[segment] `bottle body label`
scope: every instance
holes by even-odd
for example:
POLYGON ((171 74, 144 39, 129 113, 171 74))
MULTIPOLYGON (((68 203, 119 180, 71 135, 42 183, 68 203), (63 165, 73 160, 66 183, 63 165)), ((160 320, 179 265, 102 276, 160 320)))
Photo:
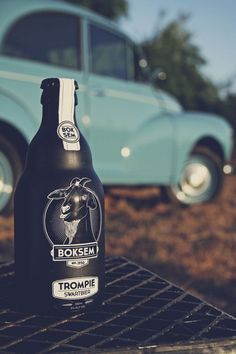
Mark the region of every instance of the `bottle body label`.
POLYGON ((43 219, 44 229, 47 238, 52 247, 50 252, 53 262, 66 262, 67 267, 80 268, 89 264, 89 260, 98 257, 99 251, 98 242, 101 234, 102 226, 102 211, 99 199, 95 192, 90 188, 85 185, 92 181, 86 177, 80 178, 76 177, 71 180, 69 185, 64 188, 55 189, 47 195, 48 201, 44 213, 43 219))
POLYGON ((83 299, 91 296, 96 294, 97 293, 99 288, 98 283, 99 282, 98 277, 81 277, 77 278, 71 278, 58 280, 53 282, 52 287, 52 294, 54 298, 73 300, 83 299))

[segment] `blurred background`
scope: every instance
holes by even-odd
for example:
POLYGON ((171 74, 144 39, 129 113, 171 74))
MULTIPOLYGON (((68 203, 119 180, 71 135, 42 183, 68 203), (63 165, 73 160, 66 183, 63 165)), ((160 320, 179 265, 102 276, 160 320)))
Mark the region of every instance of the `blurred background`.
MULTIPOLYGON (((106 213, 107 255, 125 256, 156 272, 161 276, 192 292, 232 314, 236 315, 236 264, 235 260, 236 242, 236 176, 232 174, 225 177, 222 191, 216 200, 207 203, 185 206, 172 202, 163 196, 162 187, 114 187, 106 190, 106 213)), ((188 0, 67 0, 75 5, 82 5, 118 23, 121 29, 131 37, 141 48, 146 58, 151 72, 156 74, 155 85, 173 95, 180 103, 185 110, 207 112, 222 115, 236 130, 236 67, 235 24, 236 4, 234 0, 222 1, 201 0, 197 1, 188 0)), ((0 261, 12 260, 13 255, 13 217, 11 212, 0 216, 0 261)), ((234 150, 232 156, 232 166, 234 166, 234 150)))

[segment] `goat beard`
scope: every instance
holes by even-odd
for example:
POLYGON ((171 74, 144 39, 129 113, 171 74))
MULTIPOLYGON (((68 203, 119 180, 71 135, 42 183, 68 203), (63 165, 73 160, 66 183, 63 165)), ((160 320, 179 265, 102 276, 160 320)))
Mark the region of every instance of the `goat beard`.
POLYGON ((74 220, 69 222, 64 220, 65 227, 65 231, 66 237, 67 237, 69 241, 68 243, 71 244, 75 236, 78 229, 78 225, 80 221, 80 219, 78 220, 74 220))

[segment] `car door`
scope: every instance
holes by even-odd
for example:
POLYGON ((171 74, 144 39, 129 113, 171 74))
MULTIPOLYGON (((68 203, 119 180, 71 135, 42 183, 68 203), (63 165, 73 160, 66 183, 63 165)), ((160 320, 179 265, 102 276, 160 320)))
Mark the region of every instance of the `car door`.
MULTIPOLYGON (((143 82, 140 72, 140 67, 134 45, 123 35, 99 24, 90 23, 88 27, 89 49, 90 58, 89 63, 89 73, 88 88, 89 92, 91 124, 90 137, 94 160, 98 171, 104 182, 109 183, 142 183, 161 182, 170 176, 170 163, 164 163, 163 156, 163 150, 167 161, 172 155, 172 145, 170 140, 172 135, 172 125, 168 117, 163 117, 164 107, 161 91, 157 92, 155 98, 150 84, 143 82), (154 128, 160 127, 155 132, 155 138, 161 148, 154 151, 148 150, 150 156, 141 156, 136 157, 136 167, 140 172, 131 174, 130 169, 133 151, 130 150, 130 146, 135 137, 153 118, 159 116, 154 128), (155 157, 155 169, 152 161, 152 153, 155 157), (158 164, 161 168, 157 168, 158 164)), ((149 138, 145 136, 144 140, 149 138)))
MULTIPOLYGON (((85 94, 84 77, 82 69, 82 47, 81 43, 82 33, 81 18, 75 15, 52 10, 50 11, 36 11, 23 16, 10 27, 5 36, 1 46, 1 56, 0 60, 1 68, 1 87, 6 90, 6 94, 15 99, 30 112, 35 125, 35 132, 41 121, 41 111, 40 98, 41 94, 40 85, 41 80, 48 77, 62 77, 73 78, 77 80, 79 85, 79 106, 77 118, 81 119, 85 113, 85 94)), ((29 136, 27 132, 27 126, 22 127, 24 135, 29 136)))

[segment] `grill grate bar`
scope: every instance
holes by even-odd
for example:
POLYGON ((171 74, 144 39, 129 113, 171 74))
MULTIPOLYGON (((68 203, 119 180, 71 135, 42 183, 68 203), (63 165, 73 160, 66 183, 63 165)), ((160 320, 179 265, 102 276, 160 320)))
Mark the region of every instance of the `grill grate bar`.
POLYGON ((212 328, 219 323, 221 319, 225 317, 224 314, 221 314, 221 315, 215 318, 209 325, 204 328, 199 332, 195 335, 194 335, 189 339, 192 340, 193 340, 193 341, 199 338, 201 338, 202 335, 206 333, 212 328))
POLYGON ((111 268, 106 271, 106 274, 112 273, 114 271, 120 270, 119 269, 124 267, 128 264, 129 264, 131 263, 127 260, 125 260, 126 262, 119 264, 118 265, 111 268))
POLYGON ((118 279, 116 279, 112 281, 107 283, 107 286, 113 285, 120 281, 129 277, 138 273, 139 273, 139 270, 136 270, 128 274, 122 276, 118 279))
MULTIPOLYGON (((31 315, 21 320, 19 320, 15 322, 14 321, 14 325, 18 325, 23 323, 28 320, 36 317, 35 315, 31 315)), ((12 327, 12 323, 8 324, 4 325, 6 326, 1 327, 1 330, 8 329, 6 328, 12 327)), ((10 312, 9 310, 4 313, 8 313, 10 312)))
MULTIPOLYGON (((168 333, 170 330, 174 329, 174 328, 177 324, 182 323, 182 321, 190 316, 190 314, 188 314, 175 321, 174 320, 173 324, 172 324, 164 329, 158 333, 149 338, 143 343, 145 344, 156 339, 164 334, 168 333)), ((193 314, 199 310, 205 305, 201 304, 197 306, 196 307, 196 308, 192 310, 191 314, 193 314)))
MULTIPOLYGON (((63 322, 67 322, 75 316, 72 316, 68 318, 69 319, 58 321, 56 322, 51 325, 45 327, 38 330, 28 335, 26 335, 22 338, 19 339, 19 338, 9 344, 8 344, 5 346, 3 346, 3 349, 6 349, 13 345, 23 341, 24 340, 30 339, 32 337, 38 334, 45 332, 50 329, 52 329, 56 326, 65 323, 63 322)), ((36 318, 36 316, 32 316, 28 318, 23 319, 25 320, 15 322, 14 325, 21 324, 28 320, 29 319, 36 318)), ((6 327, 7 328, 13 327, 13 326, 12 324, 6 327)), ((1 328, 1 330, 6 328, 4 327, 5 328, 1 328)), ((33 326, 30 327, 33 328, 33 326)), ((0 333, 1 335, 1 331, 0 333)))
MULTIPOLYGON (((151 319, 163 311, 163 312, 170 307, 171 307, 174 302, 174 301, 165 306, 159 310, 156 311, 152 314, 145 318, 141 319, 134 324, 132 325, 132 329, 136 328, 142 324, 146 322, 146 321, 151 319)), ((125 328, 125 329, 117 333, 113 338, 116 338, 125 333, 129 331, 131 329, 129 328, 125 328)), ((107 342, 111 339, 107 339, 97 344, 100 344, 99 345, 107 342)), ((185 294, 183 295, 182 295, 178 298, 179 300, 183 298, 184 298, 185 294)), ((129 310, 123 313, 124 314, 128 314, 129 310)), ((134 306, 130 308, 133 309, 136 307, 134 306)), ((161 331, 160 333, 162 333, 161 331)))
MULTIPOLYGON (((110 302, 114 300, 119 298, 122 295, 128 294, 130 292, 141 286, 145 285, 146 284, 151 280, 155 280, 156 278, 154 275, 152 278, 145 280, 141 282, 140 283, 140 284, 135 285, 128 289, 124 291, 120 294, 117 294, 110 298, 104 301, 104 303, 110 302)), ((163 290, 166 290, 172 287, 168 284, 163 290)), ((120 280, 127 278, 127 276, 125 277, 121 277, 120 280)), ((156 293, 152 295, 154 296, 157 295, 156 293)), ((160 293, 162 292, 161 290, 157 293, 161 292, 160 293)), ((138 273, 137 271, 136 273, 138 273)), ((112 284, 113 286, 113 283, 112 284)))

